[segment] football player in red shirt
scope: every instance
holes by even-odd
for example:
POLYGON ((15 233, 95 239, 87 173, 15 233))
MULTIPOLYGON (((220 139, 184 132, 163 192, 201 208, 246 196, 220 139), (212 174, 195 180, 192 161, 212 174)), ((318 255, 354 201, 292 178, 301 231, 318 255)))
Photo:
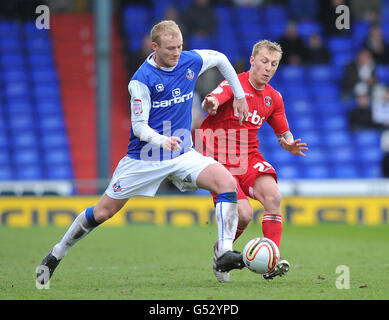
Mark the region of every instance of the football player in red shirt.
MULTIPOLYGON (((285 115, 283 100, 281 94, 271 87, 268 83, 276 71, 282 56, 282 50, 279 44, 266 40, 262 40, 254 45, 250 61, 251 67, 249 71, 238 75, 246 96, 249 107, 249 114, 241 126, 232 106, 234 95, 227 81, 223 81, 217 88, 204 99, 202 107, 209 114, 202 123, 200 132, 202 139, 204 154, 213 157, 224 165, 236 179, 238 187, 238 199, 239 221, 235 240, 240 236, 253 217, 253 211, 247 197, 260 201, 264 208, 264 214, 262 222, 262 229, 264 237, 271 238, 279 248, 282 231, 281 196, 277 184, 277 175, 271 164, 267 162, 259 151, 258 130, 266 120, 273 129, 281 146, 294 155, 305 156, 304 151, 308 149, 306 143, 302 143, 300 139, 294 140, 285 115)), ((266 279, 271 279, 277 276, 281 276, 289 270, 289 262, 281 258, 277 266, 270 272, 262 276, 266 279)), ((214 259, 217 259, 217 243, 214 245, 214 259)), ((229 278, 227 272, 224 278, 229 278)))

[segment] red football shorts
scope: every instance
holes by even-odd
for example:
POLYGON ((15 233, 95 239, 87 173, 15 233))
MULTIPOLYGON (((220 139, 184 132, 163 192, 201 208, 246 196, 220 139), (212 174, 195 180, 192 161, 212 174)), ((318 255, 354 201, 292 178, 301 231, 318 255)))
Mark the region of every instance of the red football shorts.
MULTIPOLYGON (((277 183, 277 175, 274 168, 263 157, 262 153, 256 152, 257 153, 252 153, 248 156, 247 167, 243 174, 237 175, 233 175, 237 182, 237 186, 238 190, 237 197, 238 200, 243 199, 247 199, 247 197, 254 198, 253 192, 253 188, 255 180, 260 176, 264 174, 271 174, 277 183)), ((212 193, 213 198, 215 205, 216 203, 217 195, 212 193)), ((231 172, 232 167, 226 164, 223 165, 231 172)))

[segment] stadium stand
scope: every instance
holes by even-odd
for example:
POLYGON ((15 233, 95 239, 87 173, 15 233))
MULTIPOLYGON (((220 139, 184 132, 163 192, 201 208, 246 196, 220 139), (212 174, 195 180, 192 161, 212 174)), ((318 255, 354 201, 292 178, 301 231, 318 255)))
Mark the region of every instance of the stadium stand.
MULTIPOLYGON (((33 179, 43 180, 96 178, 95 91, 93 85, 94 59, 93 44, 93 24, 92 15, 53 15, 51 30, 37 30, 33 21, 0 20, 0 181, 33 179)), ((308 143, 310 149, 304 159, 289 156, 280 148, 271 128, 266 124, 259 131, 260 144, 266 159, 276 167, 280 179, 343 178, 376 178, 381 176, 380 163, 384 152, 380 149, 381 130, 349 131, 346 111, 353 107, 353 101, 342 99, 341 82, 345 66, 355 59, 355 54, 362 46, 371 24, 367 21, 354 21, 349 35, 325 35, 319 20, 308 20, 298 21, 298 31, 305 42, 312 34, 317 33, 324 37, 324 43, 331 54, 331 63, 324 65, 281 65, 270 84, 283 95, 287 115, 293 133, 308 143)), ((164 18, 164 11, 172 5, 182 13, 192 1, 169 0, 165 1, 149 1, 150 5, 128 2, 118 13, 122 24, 115 24, 113 33, 112 96, 112 127, 111 136, 113 155, 111 161, 112 170, 125 151, 122 146, 127 144, 129 122, 127 88, 129 77, 124 67, 125 63, 123 54, 127 54, 128 60, 141 47, 143 36, 148 33, 152 24, 164 18)), ((281 37, 290 18, 290 13, 286 5, 263 5, 256 8, 248 8, 218 1, 212 7, 219 21, 215 36, 203 39, 194 37, 186 40, 186 49, 199 48, 209 48, 219 50, 227 55, 233 64, 243 59, 247 64, 252 45, 258 40, 265 38, 276 41, 281 37)), ((380 23, 385 40, 389 43, 389 0, 382 2, 382 18, 380 23)), ((389 65, 379 64, 375 73, 379 83, 389 85, 389 65)))

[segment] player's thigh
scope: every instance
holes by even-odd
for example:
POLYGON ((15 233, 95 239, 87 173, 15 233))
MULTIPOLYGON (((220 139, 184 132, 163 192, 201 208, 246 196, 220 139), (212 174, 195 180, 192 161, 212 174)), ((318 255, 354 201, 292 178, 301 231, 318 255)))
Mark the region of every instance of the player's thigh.
POLYGON ((209 165, 200 172, 197 178, 196 183, 199 188, 206 189, 216 194, 227 192, 235 192, 237 184, 235 178, 231 174, 222 164, 218 163, 214 163, 209 165))
POLYGON ((96 221, 98 222, 102 222, 110 218, 115 214, 125 205, 128 200, 129 199, 115 199, 110 197, 106 194, 103 194, 103 195, 99 200, 94 209, 94 216, 96 221))
POLYGON ((254 196, 256 200, 260 201, 265 208, 265 210, 275 210, 279 208, 281 203, 281 195, 276 181, 273 175, 269 174, 262 174, 256 178, 253 186, 253 190, 254 196))

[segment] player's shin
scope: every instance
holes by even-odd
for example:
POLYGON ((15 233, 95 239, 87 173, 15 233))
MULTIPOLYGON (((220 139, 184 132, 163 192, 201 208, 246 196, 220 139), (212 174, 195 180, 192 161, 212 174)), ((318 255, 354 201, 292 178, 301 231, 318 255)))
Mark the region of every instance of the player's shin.
POLYGON ((216 204, 216 209, 215 213, 218 226, 218 250, 222 252, 223 251, 232 250, 238 223, 238 210, 237 197, 236 192, 227 192, 218 194, 216 204))
POLYGON ((52 254, 58 259, 62 259, 66 254, 70 247, 72 247, 76 242, 80 240, 84 237, 96 227, 100 224, 96 221, 94 217, 93 212, 94 207, 90 207, 80 213, 73 222, 59 243, 54 246, 52 254))

